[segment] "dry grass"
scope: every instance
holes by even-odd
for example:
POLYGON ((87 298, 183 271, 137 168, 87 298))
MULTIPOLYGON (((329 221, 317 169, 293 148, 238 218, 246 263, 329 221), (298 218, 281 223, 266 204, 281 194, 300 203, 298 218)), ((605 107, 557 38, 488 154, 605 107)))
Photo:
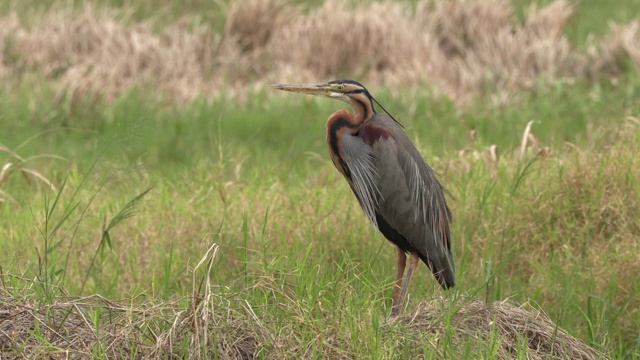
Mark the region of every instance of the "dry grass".
MULTIPOLYGON (((308 345, 299 342, 301 337, 295 334, 281 331, 278 325, 266 326, 258 319, 249 302, 243 301, 239 295, 223 297, 213 293, 210 281, 206 278, 196 281, 192 297, 164 302, 137 303, 113 302, 97 295, 79 298, 61 297, 48 304, 35 301, 24 294, 24 289, 40 286, 37 281, 12 277, 10 284, 20 283, 19 290, 6 286, 7 279, 3 274, 0 301, 0 352, 4 356, 19 356, 29 358, 44 357, 85 358, 98 355, 114 358, 188 358, 252 359, 258 356, 270 358, 299 358, 308 345)), ((416 349, 429 348, 438 355, 471 344, 478 347, 472 351, 473 356, 481 356, 494 343, 496 358, 509 359, 525 352, 528 359, 597 359, 605 357, 551 323, 548 317, 528 304, 516 306, 506 300, 488 305, 479 301, 460 300, 458 304, 450 304, 436 298, 428 302, 422 302, 415 311, 394 321, 383 324, 385 334, 404 337, 404 324, 414 336, 400 346, 416 349), (448 328, 443 320, 447 308, 458 308, 449 321, 455 326, 448 328), (450 343, 440 340, 452 335, 450 343)), ((352 351, 350 338, 334 334, 331 325, 317 334, 324 341, 322 358, 349 358, 358 357, 352 351)), ((201 265, 208 274, 217 251, 215 243, 194 270, 194 275, 201 265)), ((289 297, 292 303, 279 306, 290 306, 289 311, 294 313, 299 304, 289 297)))
POLYGON ((588 57, 591 64, 589 69, 590 75, 595 76, 602 74, 617 74, 625 64, 628 57, 636 66, 640 66, 640 21, 637 20, 625 25, 614 24, 610 25, 611 31, 607 38, 598 45, 590 48, 588 53, 588 57))
POLYGON ((134 338, 135 334, 131 331, 135 325, 129 323, 131 313, 142 313, 139 309, 134 310, 120 304, 116 304, 98 296, 75 299, 60 299, 51 305, 44 305, 23 298, 18 294, 8 294, 0 297, 0 351, 3 356, 22 356, 26 358, 44 358, 46 354, 65 354, 71 358, 84 358, 101 348, 104 353, 111 357, 122 358, 132 355, 127 342, 139 340, 134 338), (100 330, 95 326, 100 323, 100 330))
POLYGON ((188 101, 200 96, 214 96, 224 91, 242 95, 272 81, 319 81, 346 76, 356 77, 371 85, 387 84, 397 87, 428 87, 451 98, 462 106, 477 96, 490 95, 495 102, 507 102, 514 90, 530 87, 541 81, 573 80, 602 73, 619 74, 627 57, 640 65, 640 44, 637 22, 614 26, 606 39, 581 51, 574 48, 563 33, 574 9, 567 0, 558 0, 545 7, 529 9, 523 23, 515 20, 513 7, 507 0, 418 1, 415 11, 403 3, 387 1, 360 4, 331 0, 307 12, 278 0, 232 2, 223 33, 218 34, 205 24, 195 24, 187 18, 169 25, 160 31, 154 31, 150 23, 130 23, 126 13, 88 8, 78 14, 68 10, 45 14, 37 23, 26 25, 14 14, 0 18, 0 38, 3 60, 0 64, 0 78, 18 77, 33 70, 41 73, 60 84, 61 93, 76 96, 92 91, 110 99, 137 84, 150 84, 177 101, 188 101))
POLYGON ((8 65, 15 68, 39 71, 49 78, 58 81, 62 91, 72 97, 82 97, 91 92, 112 98, 136 85, 153 83, 161 92, 167 92, 179 99, 193 99, 206 90, 206 71, 214 66, 213 52, 220 38, 213 34, 189 28, 187 23, 174 24, 158 34, 153 31, 150 23, 140 23, 128 25, 114 12, 97 11, 88 6, 83 13, 77 14, 66 12, 46 14, 44 21, 30 29, 21 26, 10 32, 10 43, 5 45, 5 56, 14 60, 8 65))
MULTIPOLYGON (((265 339, 253 325, 254 318, 231 307, 228 299, 212 294, 208 275, 201 279, 190 298, 179 298, 164 302, 158 301, 128 303, 111 301, 97 295, 79 298, 67 296, 59 297, 50 302, 35 301, 24 290, 38 288, 42 284, 34 280, 2 275, 2 295, 0 299, 0 353, 3 357, 19 356, 27 358, 58 357, 81 359, 97 355, 115 359, 128 358, 184 358, 187 353, 189 358, 198 359, 209 358, 215 354, 216 358, 229 359, 251 359, 256 354, 258 343, 263 343, 265 339), (20 285, 16 288, 6 286, 7 282, 20 285)), ((194 275, 203 264, 208 273, 217 251, 215 243, 206 253, 199 265, 194 270, 194 275)), ((55 292, 64 292, 61 288, 55 292)))
POLYGON ((228 306, 220 297, 208 298, 205 305, 216 309, 215 313, 207 314, 200 303, 187 309, 181 304, 192 299, 177 299, 167 302, 144 303, 134 305, 110 301, 97 295, 80 298, 60 298, 47 305, 23 298, 17 295, 0 297, 0 354, 4 356, 20 356, 26 358, 45 358, 49 356, 76 359, 90 358, 94 355, 100 354, 112 359, 133 358, 184 358, 186 349, 192 348, 189 358, 208 358, 198 350, 206 348, 223 359, 252 358, 257 350, 257 343, 265 341, 252 327, 252 319, 228 306), (217 343, 211 343, 213 338, 217 339, 217 343), (207 332, 216 332, 213 337, 207 332))
MULTIPOLYGON (((599 359, 604 357, 580 340, 573 337, 553 323, 546 315, 529 304, 515 305, 506 299, 489 305, 480 301, 472 301, 465 304, 452 316, 451 321, 455 328, 453 336, 452 344, 461 346, 470 339, 477 339, 479 344, 486 344, 494 341, 497 348, 494 353, 497 359, 512 359, 525 350, 527 359, 599 359)), ((411 329, 420 333, 431 332, 438 332, 437 338, 443 338, 446 329, 434 319, 434 314, 438 314, 442 306, 438 301, 420 303, 414 313, 405 317, 411 329)), ((479 352, 475 354, 474 358, 481 358, 487 346, 479 346, 479 352)))
MULTIPOLYGON (((46 189, 51 189, 56 191, 56 188, 52 181, 40 172, 28 166, 28 163, 41 158, 64 160, 63 158, 50 154, 46 154, 25 158, 19 155, 16 151, 12 150, 0 143, 0 205, 8 199, 17 202, 11 195, 2 189, 16 174, 21 175, 22 179, 30 185, 40 186, 42 183, 46 189)), ((38 134, 22 144, 22 146, 38 137, 38 134)))
MULTIPOLYGON (((222 359, 251 359, 260 354, 275 358, 295 358, 296 354, 289 351, 301 348, 294 336, 287 337, 263 326, 252 314, 248 303, 242 312, 230 306, 220 296, 209 297, 206 302, 187 308, 179 304, 186 298, 169 302, 137 305, 113 302, 97 296, 72 299, 59 299, 50 305, 41 305, 32 301, 7 297, 0 298, 0 350, 4 356, 22 356, 28 358, 55 356, 74 359, 91 357, 91 354, 103 354, 110 358, 183 358, 186 351, 190 358, 206 358, 207 354, 222 359), (266 345, 269 340, 276 340, 279 346, 266 345), (216 310, 208 313, 207 308, 216 310)), ((487 305, 477 300, 461 307, 451 320, 456 322, 453 344, 463 344, 470 341, 482 344, 490 342, 493 335, 498 345, 498 359, 510 359, 526 350, 529 359, 599 359, 603 356, 553 324, 545 315, 528 305, 517 306, 507 301, 487 305)), ((439 301, 421 303, 415 312, 398 320, 406 323, 411 331, 421 335, 416 338, 429 339, 425 334, 435 334, 434 338, 444 338, 446 330, 439 319, 442 305, 439 301)), ((326 346, 326 355, 332 358, 350 358, 345 348, 326 346)), ((430 346, 440 353, 435 343, 421 344, 415 339, 416 343, 404 345, 418 348, 430 346)), ((347 343, 347 339, 334 339, 335 343, 347 343)), ((388 329, 393 332, 393 325, 387 324, 388 329)))

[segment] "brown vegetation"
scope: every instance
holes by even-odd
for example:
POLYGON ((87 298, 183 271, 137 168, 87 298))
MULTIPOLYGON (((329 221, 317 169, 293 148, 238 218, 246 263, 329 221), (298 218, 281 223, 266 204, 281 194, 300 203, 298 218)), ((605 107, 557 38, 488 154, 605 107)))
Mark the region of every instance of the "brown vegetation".
MULTIPOLYGON (((519 349, 521 354, 526 350, 526 359, 598 359, 604 357, 554 324, 547 316, 529 304, 515 305, 506 299, 489 305, 480 301, 470 301, 461 307, 451 320, 455 329, 453 344, 460 344, 472 338, 478 339, 478 344, 489 344, 493 333, 497 348, 496 359, 511 359, 516 358, 519 349)), ((410 322, 410 328, 423 334, 430 331, 439 331, 444 333, 444 329, 438 329, 438 323, 432 315, 439 312, 441 305, 436 301, 422 302, 413 314, 406 317, 410 322)), ((474 358, 482 358, 482 354, 476 352, 474 358)), ((445 358, 444 354, 439 354, 441 358, 445 358)))
MULTIPOLYGON (((5 284, 0 300, 0 352, 4 356, 19 356, 27 358, 56 358, 79 359, 101 354, 109 358, 182 358, 188 354, 189 358, 252 359, 258 356, 269 358, 306 358, 306 344, 301 344, 297 335, 261 323, 247 302, 237 299, 242 306, 229 305, 229 297, 220 297, 210 292, 211 284, 206 283, 203 293, 194 293, 192 298, 177 299, 167 302, 157 302, 134 305, 111 301, 97 295, 79 298, 61 297, 49 305, 26 299, 5 284), (187 308, 179 304, 190 302, 187 308)), ((439 298, 421 304, 414 312, 397 319, 406 324, 412 335, 402 334, 397 336, 408 336, 408 341, 399 345, 420 350, 429 345, 441 358, 446 351, 453 359, 461 355, 465 344, 475 338, 479 346, 470 352, 473 357, 481 357, 489 342, 495 341, 497 358, 510 359, 526 351, 527 359, 599 359, 603 356, 555 325, 548 317, 528 304, 517 306, 506 300, 488 305, 482 302, 462 299, 456 304, 444 304, 439 298), (443 307, 459 307, 451 320, 454 326, 448 330, 438 315, 443 307), (437 343, 446 336, 452 336, 451 345, 460 345, 460 353, 451 354, 437 343)), ((322 358, 352 358, 351 339, 336 337, 332 327, 318 333, 318 339, 325 342, 322 358)), ((11 283, 18 281, 27 287, 43 285, 31 280, 14 278, 11 283)), ((405 331, 396 327, 394 322, 385 322, 386 332, 405 331)), ((208 254, 207 265, 211 264, 217 248, 214 244, 208 254)), ((299 304, 292 304, 290 309, 295 309, 299 304)))
POLYGON ((89 6, 79 13, 67 10, 45 14, 37 24, 25 24, 14 14, 0 18, 0 45, 3 60, 0 64, 0 78, 18 78, 32 71, 40 72, 59 84, 60 91, 72 96, 90 91, 112 98, 137 84, 150 84, 175 100, 188 101, 200 96, 214 96, 223 91, 242 95, 269 82, 297 81, 318 82, 345 76, 356 77, 369 85, 389 84, 394 87, 423 86, 450 97, 459 104, 466 104, 477 95, 489 95, 497 102, 507 101, 515 89, 530 87, 542 80, 573 80, 602 73, 619 74, 627 58, 640 65, 639 22, 613 26, 609 37, 583 51, 572 46, 563 32, 574 10, 567 0, 558 0, 545 7, 529 9, 523 22, 517 20, 508 0, 470 1, 418 1, 415 10, 400 2, 386 1, 360 4, 331 0, 307 12, 279 0, 233 2, 229 10, 223 33, 219 34, 206 24, 194 24, 187 18, 156 31, 149 22, 130 23, 125 14, 112 10, 97 10, 89 6))

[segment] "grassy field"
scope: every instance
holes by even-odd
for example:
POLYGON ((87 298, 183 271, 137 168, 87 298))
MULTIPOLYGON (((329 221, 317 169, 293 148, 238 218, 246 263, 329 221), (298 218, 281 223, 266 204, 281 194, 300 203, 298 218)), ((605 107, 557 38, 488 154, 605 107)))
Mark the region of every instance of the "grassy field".
MULTIPOLYGON (((106 357, 335 358, 529 358, 593 356, 543 348, 550 343, 579 348, 563 330, 610 358, 640 358, 640 156, 640 71, 631 59, 621 58, 621 71, 556 80, 538 79, 531 85, 509 90, 508 101, 494 102, 490 90, 462 103, 429 89, 372 81, 371 92, 400 122, 449 191, 454 221, 452 230, 458 280, 455 290, 443 293, 424 265, 415 276, 402 319, 388 321, 396 251, 366 220, 348 186, 331 164, 325 142, 324 120, 344 104, 271 91, 245 78, 246 91, 238 93, 237 84, 224 84, 216 93, 179 101, 145 82, 101 97, 99 93, 61 92, 60 77, 17 55, 9 33, 2 50, 6 73, 0 72, 0 306, 3 311, 19 308, 34 315, 28 319, 17 316, 1 324, 0 353, 29 357, 65 356, 65 350, 84 342, 87 352, 71 351, 71 357, 106 357), (67 320, 82 330, 67 343, 58 334, 67 320), (508 338, 510 328, 522 336, 508 338), (546 344, 540 334, 552 334, 546 344)), ((215 32, 224 32, 223 21, 232 4, 184 1, 153 8, 148 1, 101 1, 94 5, 130 11, 133 15, 122 22, 152 21, 159 32, 163 24, 198 15, 215 32)), ((622 1, 613 6, 586 0, 579 3, 566 31, 576 48, 586 47, 587 34, 604 38, 608 21, 629 22, 640 15, 640 1, 622 1)), ((71 2, 62 1, 41 9, 22 1, 0 5, 3 16, 13 13, 32 22, 34 14, 49 13, 71 2)), ((524 14, 528 1, 514 1, 516 14, 524 14)), ((356 77, 362 72, 340 69, 337 74, 356 77)))

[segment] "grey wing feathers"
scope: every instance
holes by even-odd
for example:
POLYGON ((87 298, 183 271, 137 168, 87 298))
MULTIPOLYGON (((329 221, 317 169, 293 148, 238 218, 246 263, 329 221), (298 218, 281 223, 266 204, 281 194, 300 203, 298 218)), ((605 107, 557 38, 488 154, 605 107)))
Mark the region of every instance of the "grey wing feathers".
POLYGON ((342 137, 342 143, 343 157, 350 171, 353 190, 356 194, 361 206, 367 217, 373 224, 377 226, 376 211, 380 194, 376 184, 377 184, 379 177, 378 171, 374 165, 372 150, 361 138, 347 135, 342 137))
POLYGON ((455 285, 454 264, 450 249, 450 235, 449 231, 450 213, 445 201, 444 192, 433 171, 424 161, 420 154, 400 127, 383 118, 384 115, 376 115, 380 122, 392 135, 392 139, 381 139, 373 145, 373 153, 377 165, 381 172, 378 187, 383 198, 379 203, 378 211, 397 232, 403 235, 424 261, 428 265, 444 289, 455 285))
POLYGON ((436 246, 445 246, 448 250, 450 247, 447 229, 442 229, 443 225, 450 222, 449 215, 449 211, 444 198, 444 192, 433 171, 421 158, 415 159, 412 157, 420 155, 412 148, 416 152, 411 157, 411 152, 407 153, 400 151, 398 157, 405 174, 407 185, 413 202, 417 208, 415 215, 415 221, 421 220, 422 224, 430 224, 433 230, 435 239, 440 239, 445 242, 444 244, 439 241, 434 242, 436 246))

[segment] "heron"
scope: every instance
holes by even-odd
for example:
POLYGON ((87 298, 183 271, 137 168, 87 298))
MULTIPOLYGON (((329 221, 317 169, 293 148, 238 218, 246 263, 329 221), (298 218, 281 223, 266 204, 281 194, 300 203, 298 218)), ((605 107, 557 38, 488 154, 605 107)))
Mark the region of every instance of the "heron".
POLYGON ((328 119, 326 125, 326 138, 332 162, 348 183, 369 221, 376 226, 383 236, 397 247, 397 271, 393 292, 391 317, 398 316, 413 274, 421 260, 427 265, 442 288, 446 290, 455 285, 455 269, 451 248, 450 224, 453 218, 446 202, 443 187, 407 135, 402 125, 388 113, 363 85, 353 80, 335 80, 322 84, 272 84, 273 89, 325 97, 346 102, 352 107, 353 113, 346 109, 337 110, 328 119), (375 112, 374 102, 381 108, 384 113, 375 112))

